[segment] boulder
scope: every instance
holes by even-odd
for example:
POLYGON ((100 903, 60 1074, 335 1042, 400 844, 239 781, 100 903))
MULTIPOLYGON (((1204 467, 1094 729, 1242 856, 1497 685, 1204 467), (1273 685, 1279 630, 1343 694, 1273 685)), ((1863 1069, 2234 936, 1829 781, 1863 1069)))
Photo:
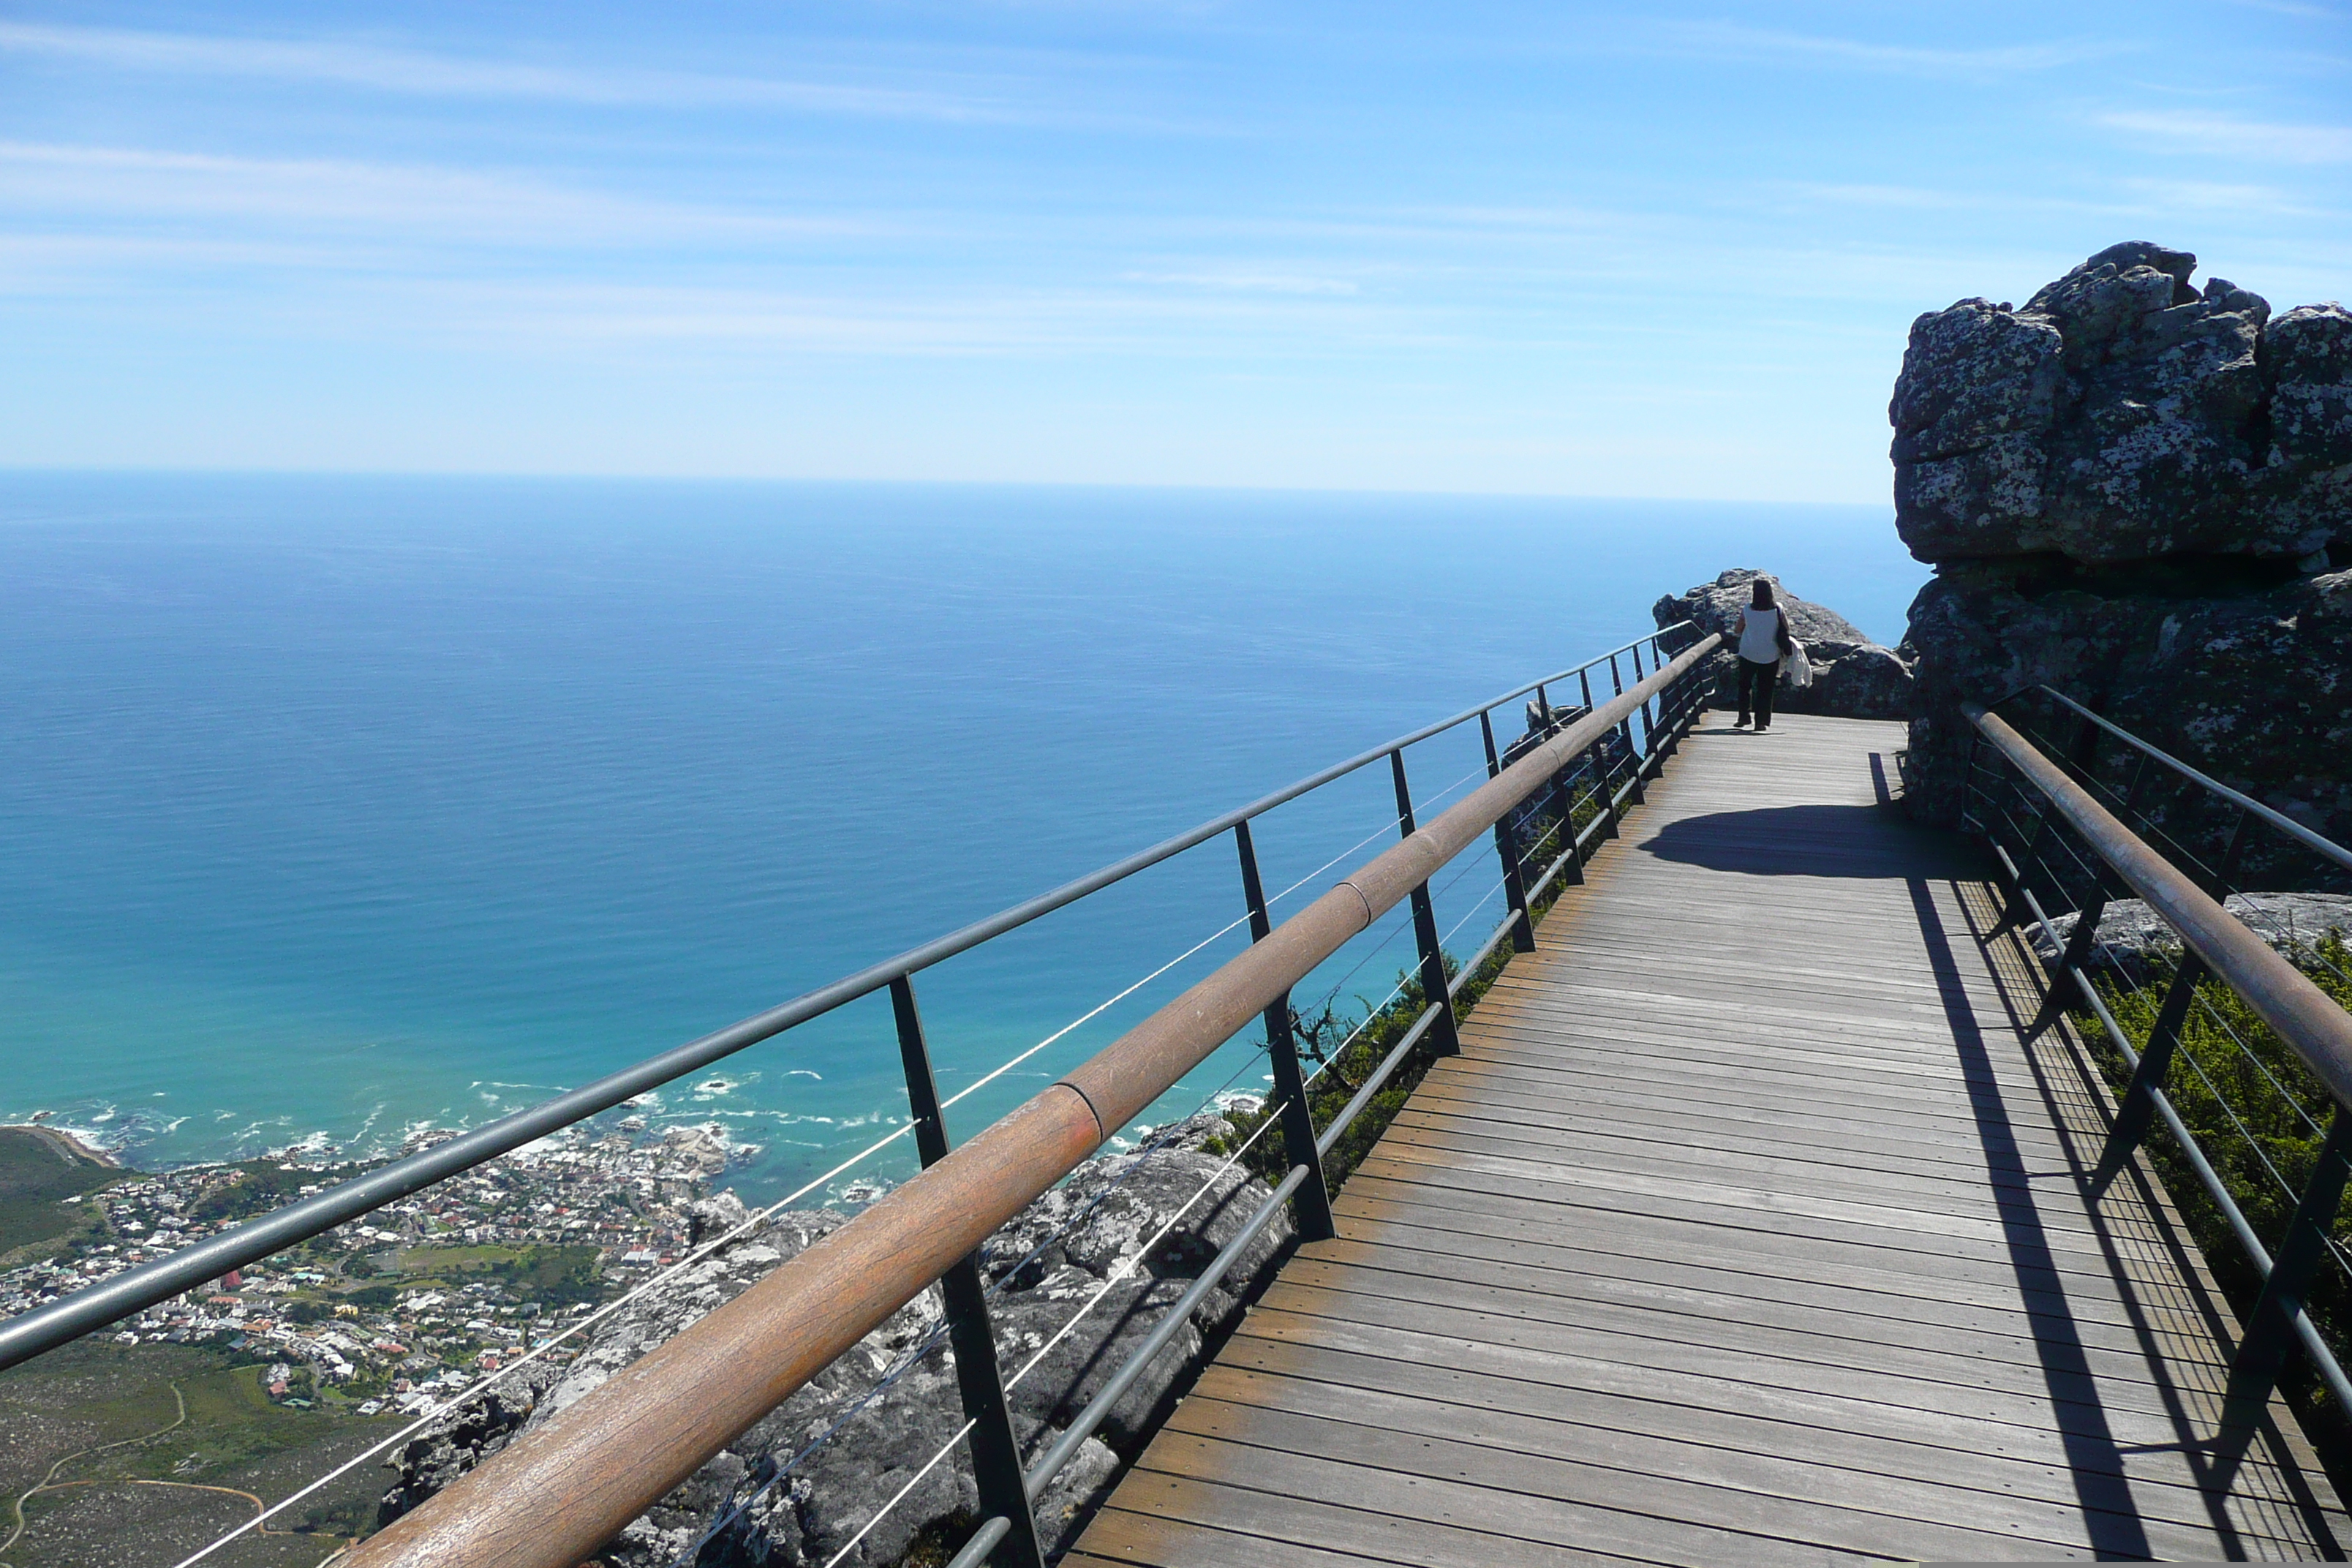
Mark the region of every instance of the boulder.
MULTIPOLYGON (((1755 569, 1727 570, 1712 581, 1659 599, 1653 607, 1654 623, 1662 629, 1685 621, 1696 623, 1701 634, 1717 631, 1735 640, 1741 624, 1739 612, 1751 603, 1751 582, 1760 577, 1771 583, 1794 638, 1804 645, 1814 670, 1814 685, 1802 691, 1782 686, 1775 698, 1778 711, 1857 718, 1898 719, 1909 717, 1912 674, 1903 652, 1875 644, 1836 612, 1788 593, 1776 576, 1755 569)), ((1736 667, 1731 654, 1711 656, 1717 707, 1736 703, 1736 667)))
MULTIPOLYGON (((957 1433, 964 1419, 937 1289, 925 1291, 627 1527, 598 1557, 609 1568, 667 1568, 719 1526, 695 1561, 703 1568, 814 1563, 896 1564, 920 1541, 970 1530, 979 1503, 963 1445, 918 1479, 922 1465, 957 1433), (762 1461, 771 1458, 790 1474, 739 1510, 762 1461), (870 1531, 866 1527, 909 1485, 913 1489, 870 1531), (865 1397, 895 1372, 879 1398, 865 1397)), ((991 1237, 982 1250, 1001 1370, 1027 1458, 1051 1446, 1267 1195, 1267 1186, 1200 1150, 1232 1125, 1210 1113, 1162 1129, 1150 1151, 1090 1162, 991 1237)), ((396 1451, 378 1523, 388 1523, 846 1221, 845 1214, 821 1210, 782 1213, 604 1322, 568 1366, 538 1363, 396 1451)), ((1286 1214, 1267 1226, 1037 1502, 1035 1515, 1050 1552, 1073 1540, 1118 1475, 1286 1249, 1292 1234, 1286 1214)), ((731 1193, 698 1203, 696 1219, 711 1235, 732 1229, 750 1216, 731 1193)))
POLYGON ((2194 766, 2341 841, 2352 837, 2352 787, 2342 761, 2352 734, 2352 313, 2333 303, 2273 314, 2262 298, 2221 279, 2193 286, 2194 256, 2142 241, 2104 249, 2017 308, 1970 299, 1916 321, 1890 407, 1899 536, 1937 574, 1914 602, 1906 642, 1916 682, 1905 784, 1913 815, 1940 826, 1958 826, 1972 731, 1960 711, 2046 684, 2194 766))
MULTIPOLYGON (((2230 895, 2224 906, 2279 952, 2298 963, 2311 964, 2315 943, 2332 931, 2340 940, 2352 933, 2352 897, 2336 893, 2261 893, 2230 895)), ((2102 910, 2094 944, 2084 963, 2084 973, 2115 976, 2129 983, 2168 980, 2182 949, 2178 936, 2143 900, 2130 900, 2109 903, 2102 910)), ((2028 939, 2045 963, 2054 963, 2062 950, 2036 922, 2027 927, 2028 939)), ((2070 940, 2080 917, 2074 912, 2052 915, 2051 926, 2060 945, 2070 940)))
POLYGON ((2301 308, 2273 324, 2266 300, 2221 279, 2193 289, 2194 256, 2139 241, 2108 247, 2037 293, 2021 310, 1969 299, 1916 321, 1890 407, 1899 533, 1916 558, 1931 563, 2053 552, 2091 565, 2209 553, 2248 554, 2325 565, 2324 552, 2352 546, 2352 476, 2343 470, 2352 433, 2352 316, 2336 305, 2301 308))

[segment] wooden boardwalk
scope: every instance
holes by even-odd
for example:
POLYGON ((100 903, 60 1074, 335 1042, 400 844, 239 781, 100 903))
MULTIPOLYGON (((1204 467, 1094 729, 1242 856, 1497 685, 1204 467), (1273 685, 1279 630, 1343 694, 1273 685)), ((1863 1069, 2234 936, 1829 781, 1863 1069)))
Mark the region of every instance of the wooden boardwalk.
POLYGON ((1066 1563, 1294 1568, 1361 1563, 1504 1568, 1611 1559, 1670 1563, 1928 1560, 2340 1558, 2352 1529, 2284 1405, 2225 1489, 2210 1442, 2235 1321, 2143 1166, 2093 1208, 2082 1194, 2113 1103, 2064 1030, 2024 1042, 2039 984, 1969 844, 1908 826, 1885 800, 1903 732, 1897 725, 1790 716, 1752 737, 1712 715, 1612 844, 1464 1027, 1464 1055, 1437 1068, 1343 1191, 1339 1239, 1302 1248, 1118 1489, 1066 1563))

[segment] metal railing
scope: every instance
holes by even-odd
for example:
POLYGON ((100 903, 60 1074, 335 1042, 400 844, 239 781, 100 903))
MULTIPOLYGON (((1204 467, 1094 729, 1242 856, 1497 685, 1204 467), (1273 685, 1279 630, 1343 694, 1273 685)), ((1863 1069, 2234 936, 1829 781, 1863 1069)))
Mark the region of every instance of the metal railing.
MULTIPOLYGON (((1281 1117, 1288 1170, 1244 1226, 1044 1456, 1022 1471, 996 1370, 974 1254, 982 1242, 1234 1035, 1263 1016, 1286 1104, 1304 1105, 1287 1007, 1288 989, 1398 904, 1412 904, 1429 1003, 1376 1075, 1386 1082, 1415 1042, 1454 1051, 1454 992, 1427 910, 1430 878, 1598 747, 1623 757, 1622 775, 1602 782, 1613 822, 1688 727, 1704 700, 1690 675, 1713 637, 1562 724, 1507 764, 1490 751, 1489 781, 1424 826, 1402 813, 1403 838, 1277 927, 1264 917, 1246 837, 1237 834, 1254 944, 1051 1087, 950 1153, 934 1128, 925 1171, 353 1551, 350 1564, 535 1564, 570 1568, 936 1280, 972 1346, 957 1359, 983 1517, 959 1561, 1035 1566, 1041 1560, 1031 1505, 1151 1359, 1284 1205, 1293 1203, 1303 1235, 1330 1234, 1320 1155, 1344 1120, 1317 1133, 1305 1117, 1281 1117)), ((1482 952, 1523 929, 1524 898, 1514 905, 1482 952)), ((1389 751, 1401 804, 1411 805, 1400 757, 1389 751)), ((910 1061, 921 1058, 919 1028, 901 1033, 910 1061)), ((1517 858, 1507 828, 1500 847, 1507 879, 1517 858)))
POLYGON ((890 992, 922 1173, 618 1377, 564 1417, 362 1547, 355 1561, 578 1562, 914 1295, 936 1281, 944 1292, 984 1524, 958 1562, 1038 1563, 1030 1504, 1274 1215, 1289 1204, 1304 1237, 1333 1234, 1321 1157, 1423 1040, 1438 1054, 1455 1049, 1454 997, 1504 942, 1532 948, 1531 910, 1561 878, 1571 883, 1705 705, 1694 668, 1716 642, 1685 626, 1661 630, 1360 753, 1075 881, 742 1021, 0 1323, 0 1369, 17 1363, 321 1234, 877 991, 890 992), (1247 1225, 1050 1450, 1024 1469, 1010 1423, 973 1251, 982 1238, 1068 1173, 1255 1016, 1263 1016, 1288 1171, 1247 1225), (914 974, 1231 831, 1235 842, 1253 947, 1059 1082, 950 1153, 913 984, 914 974), (1410 902, 1424 1008, 1342 1113, 1319 1131, 1314 1127, 1290 1026, 1288 988, 1397 902, 1410 902), (1402 841, 1278 928, 1269 916, 1250 824, 1271 809, 1383 760, 1391 766, 1402 841), (1429 877, 1491 829, 1509 913, 1450 978, 1429 877), (1424 828, 1415 825, 1405 750, 1476 721, 1489 782, 1424 828), (1492 712, 1532 694, 1535 731, 1498 753, 1492 712), (1577 701, 1556 709, 1551 692, 1571 681, 1577 701))
POLYGON ((2089 1015, 2130 1074, 2089 1188, 2101 1194, 2160 1122, 2177 1163, 2192 1177, 2260 1287, 2232 1362, 2221 1426, 2242 1436, 2257 1426, 2293 1348, 2299 1347, 2340 1410, 2352 1415, 2352 1385, 2307 1309, 2324 1268, 2352 1282, 2352 1259, 2332 1234, 2352 1154, 2352 1018, 2305 970, 2352 985, 2332 938, 2251 926, 2230 903, 2273 929, 2260 894, 2239 885, 2248 863, 2262 864, 2275 893, 2343 886, 2352 854, 2288 816, 2197 771, 2045 685, 2001 700, 2016 721, 1972 704, 1962 710, 1973 727, 1963 822, 1984 837, 2042 939, 2051 980, 2035 1033, 2068 1011, 2089 1015), (2179 944, 2142 937, 2121 952, 2101 930, 2113 902, 2138 898, 2179 944), (2280 1170, 2284 1148, 2317 1139, 2317 1151, 2300 1185, 2280 1170), (2219 1113, 2201 1139, 2178 1102, 2185 1093, 2219 1113))

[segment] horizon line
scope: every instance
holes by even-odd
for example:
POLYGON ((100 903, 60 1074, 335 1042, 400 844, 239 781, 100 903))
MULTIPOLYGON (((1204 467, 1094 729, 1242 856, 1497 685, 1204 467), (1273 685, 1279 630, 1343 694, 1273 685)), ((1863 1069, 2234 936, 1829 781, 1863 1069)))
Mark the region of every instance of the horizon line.
POLYGON ((1880 500, 1507 489, 1463 489, 1440 487, 1359 487, 1306 484, 983 478, 891 478, 849 475, 476 468, 265 467, 247 466, 35 464, 0 462, 0 479, 21 476, 111 478, 533 481, 562 483, 850 486, 988 489, 1043 489, 1494 500, 1647 502, 1661 504, 1846 508, 1893 510, 1892 494, 1880 500))

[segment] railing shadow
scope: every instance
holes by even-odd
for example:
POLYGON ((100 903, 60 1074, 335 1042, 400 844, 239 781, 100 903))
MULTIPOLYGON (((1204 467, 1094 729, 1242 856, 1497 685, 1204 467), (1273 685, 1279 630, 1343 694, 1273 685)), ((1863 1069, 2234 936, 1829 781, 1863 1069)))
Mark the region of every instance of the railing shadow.
MULTIPOLYGON (((2102 1559, 2145 1559, 2152 1555, 2083 1343, 2071 1311, 2029 1313, 2033 1345, 2079 1504, 2095 1549, 2102 1559)), ((1969 1095, 1989 1173, 2009 1175, 2016 1184, 1992 1186, 2011 1266, 2021 1293, 2036 1281, 2048 1280, 2047 1293, 2063 1304, 2065 1292, 2006 1105, 1997 1087, 1969 1095)), ((1995 1068, 1927 879, 1914 877, 1906 881, 1937 988, 1962 1068, 1970 1079, 1990 1085, 1995 1068)), ((2235 1533, 2225 1516, 2216 1510, 2213 1521, 2231 1556, 2237 1555, 2235 1533)))
MULTIPOLYGON (((2183 1454, 2202 1492, 2210 1521, 2225 1542, 2236 1542, 2239 1528, 2227 1513, 2232 1481, 2257 1441, 2265 1448, 2290 1497, 2273 1505, 2291 1511, 2330 1561, 2339 1559, 2344 1547, 2332 1528, 2329 1510, 2313 1491, 2300 1462, 2267 1413, 2256 1429, 2213 1434, 2187 1405, 2188 1395, 2158 1346, 2158 1315, 2186 1314, 2203 1323, 2224 1351, 2235 1351, 2241 1329, 2223 1299, 2200 1270, 2197 1245, 2170 1214, 2147 1173, 2136 1163, 2126 1165, 2105 1203, 2084 1204, 2104 1259, 2119 1284, 2119 1297, 2137 1339, 2147 1348, 2152 1381, 2179 1440, 2174 1447, 2183 1454), (2149 1300, 2126 1263, 2107 1210, 2126 1190, 2155 1226, 2161 1252, 2179 1275, 2187 1300, 2149 1300)), ((2114 1118, 2114 1107, 2095 1062, 2069 1026, 2042 1037, 2063 1058, 2055 1065, 2031 1047, 2024 1054, 2077 1181, 2085 1189, 2114 1118), (2074 1078, 2074 1092, 2087 1093, 2096 1101, 2101 1125, 2094 1131, 2077 1132, 2059 1110, 2065 1087, 2051 1081, 2053 1069, 2074 1078)), ((1989 951, 2024 923, 2006 899, 1988 886, 1994 909, 1982 910, 1966 898, 1960 900, 1972 942, 1987 954, 1995 987, 2012 1027, 2023 1037, 2040 1016, 2045 997, 2035 983, 2008 974, 1989 951)))
MULTIPOLYGON (((2089 1543, 2101 1559, 2146 1559, 2151 1549, 2125 1472, 2124 1452, 2112 1429, 2032 1183, 2051 1173, 2027 1170, 1999 1074, 1932 889, 1936 880, 1983 880, 1989 866, 1981 850, 1964 836, 1916 826, 1895 811, 1881 777, 1878 805, 1812 804, 1707 814, 1670 823, 1637 847, 1663 859, 1743 875, 1901 881, 1906 887, 1959 1068, 2005 1245, 2056 1435, 2060 1439, 2089 1543)), ((2237 1545, 2228 1521, 2217 1514, 2214 1522, 2228 1545, 2237 1545)))

